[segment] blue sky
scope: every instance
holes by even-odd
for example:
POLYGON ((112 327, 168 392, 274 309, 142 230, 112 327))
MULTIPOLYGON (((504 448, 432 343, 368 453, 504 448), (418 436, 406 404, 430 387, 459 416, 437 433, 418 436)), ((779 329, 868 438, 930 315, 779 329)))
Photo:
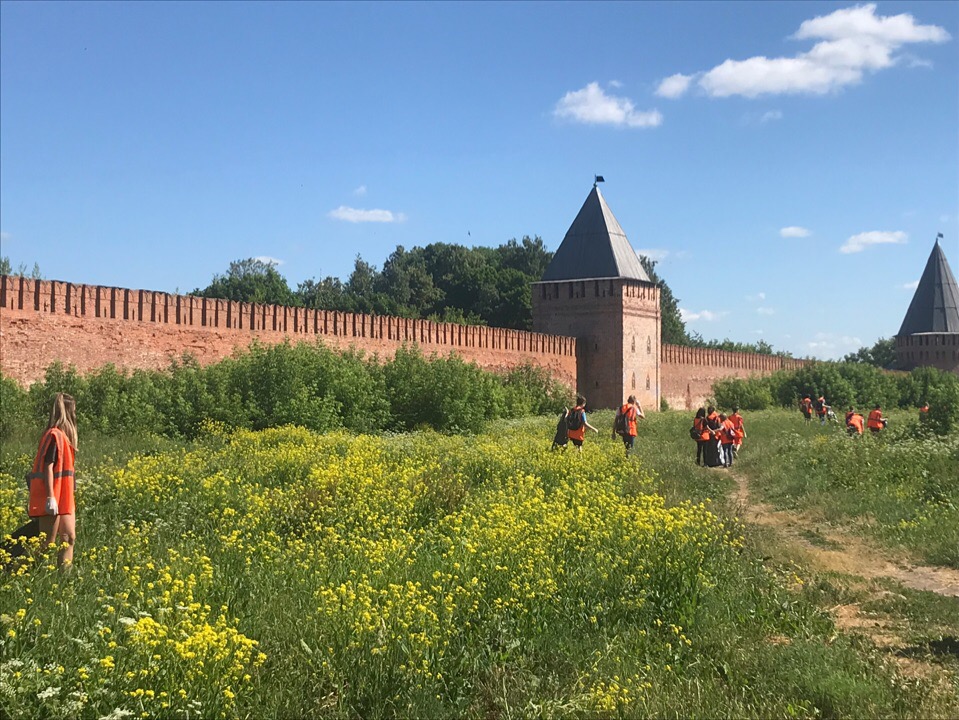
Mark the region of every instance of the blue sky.
POLYGON ((0 14, 0 253, 53 279, 187 293, 247 256, 275 259, 292 286, 310 277, 348 276, 357 253, 379 268, 392 249, 441 242, 488 246, 535 234, 555 250, 591 188, 594 173, 605 175, 604 195, 635 248, 652 256, 680 302, 688 327, 707 338, 762 339, 800 356, 836 358, 897 332, 938 231, 955 273, 959 262, 959 3, 449 3, 1 3, 0 14))

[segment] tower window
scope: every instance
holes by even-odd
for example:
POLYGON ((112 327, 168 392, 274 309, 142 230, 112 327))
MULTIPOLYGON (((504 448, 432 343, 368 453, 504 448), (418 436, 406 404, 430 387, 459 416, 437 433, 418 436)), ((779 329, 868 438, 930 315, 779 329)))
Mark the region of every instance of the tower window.
POLYGON ((636 377, 635 372, 632 373, 631 382, 631 388, 635 390, 636 386, 636 377))
POLYGON ((651 354, 651 338, 649 335, 647 338, 647 354, 651 354))
POLYGON ((647 373, 646 380, 646 389, 650 391, 651 385, 650 377, 647 373))
POLYGON ((631 347, 631 351, 635 353, 635 347, 636 345, 635 340, 635 336, 633 336, 632 339, 631 347))

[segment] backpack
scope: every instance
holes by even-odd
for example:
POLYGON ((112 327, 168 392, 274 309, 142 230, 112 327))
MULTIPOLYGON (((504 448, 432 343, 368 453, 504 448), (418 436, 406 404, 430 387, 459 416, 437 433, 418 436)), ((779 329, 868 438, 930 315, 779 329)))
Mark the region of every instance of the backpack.
POLYGON ((614 429, 615 433, 622 436, 626 436, 629 434, 628 421, 628 415, 620 410, 617 414, 614 423, 614 429))
POLYGON ((701 433, 699 429, 694 425, 689 429, 690 438, 697 441, 701 439, 701 433))
POLYGON ((584 427, 585 422, 584 413, 582 408, 574 408, 569 413, 567 420, 567 426, 568 430, 575 431, 584 427))

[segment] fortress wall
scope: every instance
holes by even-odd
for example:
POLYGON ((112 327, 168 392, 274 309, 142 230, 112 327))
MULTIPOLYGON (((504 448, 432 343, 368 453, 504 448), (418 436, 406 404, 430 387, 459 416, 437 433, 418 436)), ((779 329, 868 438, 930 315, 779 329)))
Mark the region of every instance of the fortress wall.
POLYGON ((486 369, 506 369, 527 363, 546 368, 557 380, 576 387, 576 339, 522 331, 400 318, 229 301, 148 291, 37 280, 16 276, 0 276, 0 372, 26 385, 43 378, 44 369, 56 359, 85 373, 110 362, 123 369, 163 369, 187 351, 202 364, 213 363, 247 347, 254 338, 264 343, 320 341, 340 351, 352 348, 387 359, 405 344, 418 345, 426 355, 454 353, 486 369))
POLYGON ((745 378, 757 375, 767 375, 778 370, 794 370, 803 366, 805 361, 769 355, 733 352, 707 348, 700 348, 663 344, 661 350, 662 395, 673 409, 694 410, 702 405, 705 399, 712 395, 712 384, 718 380, 732 377, 745 378))

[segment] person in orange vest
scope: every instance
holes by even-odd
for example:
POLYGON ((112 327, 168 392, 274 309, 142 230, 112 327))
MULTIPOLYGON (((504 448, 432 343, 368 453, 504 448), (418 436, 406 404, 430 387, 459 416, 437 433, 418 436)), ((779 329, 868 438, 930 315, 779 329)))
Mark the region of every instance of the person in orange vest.
POLYGON ((882 415, 881 406, 877 404, 873 410, 869 414, 867 421, 867 426, 873 434, 877 434, 886 427, 887 421, 882 415))
POLYGON ((845 420, 847 432, 850 435, 862 436, 864 431, 864 419, 862 415, 855 411, 851 405, 845 417, 845 420))
POLYGON ((585 409, 586 403, 586 398, 579 394, 576 399, 576 406, 569 413, 567 417, 567 436, 580 453, 584 441, 586 428, 594 432, 598 433, 598 429, 592 426, 588 422, 585 409))
POLYGON ((705 420, 705 424, 709 434, 705 445, 704 464, 709 467, 717 467, 723 465, 721 454, 721 433, 723 426, 718 414, 713 406, 708 406, 705 420))
POLYGON ((613 429, 613 439, 619 434, 625 446, 626 457, 628 457, 634 448, 635 439, 637 435, 637 420, 645 417, 641 407, 634 395, 630 395, 625 403, 621 407, 614 418, 613 429))
POLYGON ((821 425, 825 424, 827 415, 828 407, 823 395, 820 395, 815 402, 814 406, 821 425))
POLYGON ((733 445, 733 454, 735 458, 742 446, 742 441, 746 436, 746 432, 744 428, 744 420, 740 414, 738 406, 735 406, 729 418, 733 425, 735 432, 735 437, 733 445))
POLYGON ((811 421, 812 413, 812 402, 809 396, 805 395, 800 402, 800 409, 807 423, 811 421))
POLYGON ((41 437, 31 471, 28 476, 30 493, 28 512, 29 517, 39 519, 40 532, 46 535, 45 549, 59 538, 64 544, 58 555, 58 564, 62 567, 71 565, 73 558, 76 532, 75 515, 75 456, 77 445, 76 406, 74 398, 66 393, 58 393, 54 398, 47 427, 41 437))
POLYGON ((705 463, 706 445, 710 437, 710 432, 706 425, 706 408, 699 408, 693 421, 693 425, 691 429, 691 435, 697 444, 697 451, 696 464, 699 465, 705 463))
POLYGON ((927 423, 929 416, 929 407, 928 403, 924 401, 919 409, 919 419, 920 423, 927 423))
POLYGON ((732 421, 724 414, 720 414, 719 418, 721 425, 719 436, 720 442, 722 463, 724 467, 731 467, 733 463, 733 448, 736 432, 732 421))

